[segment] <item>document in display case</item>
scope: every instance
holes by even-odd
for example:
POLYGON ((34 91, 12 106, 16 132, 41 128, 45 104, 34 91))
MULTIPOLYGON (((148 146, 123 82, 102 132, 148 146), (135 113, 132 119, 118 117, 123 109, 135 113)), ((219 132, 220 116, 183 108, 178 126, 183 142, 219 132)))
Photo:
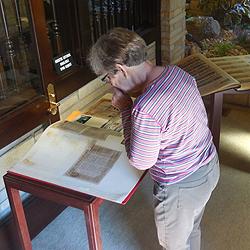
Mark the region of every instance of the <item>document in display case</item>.
MULTIPOLYGON (((107 200, 122 204, 126 203, 145 174, 145 171, 138 170, 129 164, 124 144, 119 119, 113 114, 109 117, 105 117, 102 113, 101 117, 92 113, 86 111, 79 115, 78 121, 60 121, 51 125, 45 130, 36 143, 24 157, 21 161, 14 166, 9 172, 39 181, 48 183, 87 194, 107 200)), ((107 106, 107 97, 96 103, 103 103, 107 106)), ((97 105, 93 107, 88 110, 97 109, 97 105)))

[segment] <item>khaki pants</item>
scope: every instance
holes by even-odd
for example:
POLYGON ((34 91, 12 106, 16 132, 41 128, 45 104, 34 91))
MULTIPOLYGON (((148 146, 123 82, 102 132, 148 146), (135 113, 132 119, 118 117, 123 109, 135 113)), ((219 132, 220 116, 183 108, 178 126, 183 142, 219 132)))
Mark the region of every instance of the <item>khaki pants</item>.
POLYGON ((205 207, 205 206, 218 182, 220 173, 218 157, 217 154, 208 164, 203 166, 190 176, 176 184, 170 185, 155 182, 153 194, 154 198, 154 206, 155 220, 159 242, 164 249, 169 250, 200 250, 200 223, 205 207))

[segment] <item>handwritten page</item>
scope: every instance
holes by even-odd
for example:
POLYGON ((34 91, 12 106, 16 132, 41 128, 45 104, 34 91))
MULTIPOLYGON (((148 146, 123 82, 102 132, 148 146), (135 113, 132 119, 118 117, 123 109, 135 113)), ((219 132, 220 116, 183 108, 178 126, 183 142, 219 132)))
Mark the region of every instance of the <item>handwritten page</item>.
POLYGON ((69 176, 76 178, 84 179, 88 181, 99 183, 107 173, 113 166, 116 161, 119 157, 122 151, 118 151, 110 149, 96 145, 93 145, 90 149, 83 153, 77 161, 66 173, 69 176))

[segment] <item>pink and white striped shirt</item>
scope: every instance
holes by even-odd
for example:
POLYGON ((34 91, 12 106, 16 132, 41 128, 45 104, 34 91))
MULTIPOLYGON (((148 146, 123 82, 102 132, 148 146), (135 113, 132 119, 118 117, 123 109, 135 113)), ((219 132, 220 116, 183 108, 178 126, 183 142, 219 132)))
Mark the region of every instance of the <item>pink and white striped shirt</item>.
POLYGON ((156 78, 143 94, 136 99, 132 108, 122 112, 122 120, 123 124, 126 150, 131 165, 142 170, 149 169, 152 179, 159 182, 163 182, 167 184, 173 184, 182 180, 210 161, 214 157, 216 150, 212 140, 212 136, 208 126, 207 116, 205 108, 194 78, 186 72, 176 66, 166 66, 161 75, 156 78))

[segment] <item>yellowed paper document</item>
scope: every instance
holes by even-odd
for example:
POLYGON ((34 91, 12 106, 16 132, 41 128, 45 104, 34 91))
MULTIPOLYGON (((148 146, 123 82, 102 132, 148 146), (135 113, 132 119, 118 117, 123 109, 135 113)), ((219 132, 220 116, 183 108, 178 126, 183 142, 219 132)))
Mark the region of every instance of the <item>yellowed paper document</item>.
POLYGON ((83 153, 78 160, 66 173, 66 175, 76 178, 84 179, 88 181, 99 183, 103 178, 112 167, 121 154, 121 151, 118 151, 106 148, 101 146, 95 145, 93 145, 90 149, 83 153))

